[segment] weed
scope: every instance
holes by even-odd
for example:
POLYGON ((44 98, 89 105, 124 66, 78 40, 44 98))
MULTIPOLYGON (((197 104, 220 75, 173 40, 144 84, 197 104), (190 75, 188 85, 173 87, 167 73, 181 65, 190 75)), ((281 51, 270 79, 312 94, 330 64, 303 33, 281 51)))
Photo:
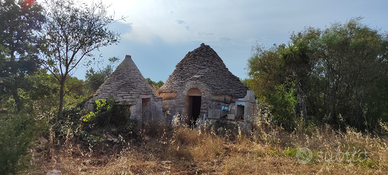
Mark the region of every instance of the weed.
POLYGON ((128 137, 121 131, 105 128, 103 134, 109 131, 109 135, 123 141, 117 142, 97 141, 103 137, 97 137, 96 130, 88 133, 93 135, 90 142, 96 142, 95 144, 83 146, 79 143, 68 141, 67 147, 59 146, 55 147, 57 153, 55 160, 40 158, 40 162, 33 162, 36 168, 28 170, 32 172, 41 172, 45 170, 54 168, 59 169, 65 174, 195 174, 215 174, 219 173, 230 174, 356 174, 386 174, 388 170, 388 164, 387 160, 388 154, 387 138, 383 135, 379 136, 358 132, 351 128, 341 131, 336 130, 327 125, 319 126, 301 122, 293 132, 287 131, 280 127, 272 124, 265 120, 260 120, 253 125, 254 131, 249 135, 243 135, 224 127, 217 129, 213 126, 206 129, 193 129, 176 122, 176 127, 172 128, 167 125, 155 123, 150 123, 144 126, 137 139, 129 141, 128 137), (299 148, 307 148, 311 150, 313 157, 307 164, 301 164, 296 157, 299 148), (357 155, 357 161, 348 161, 344 157, 351 158, 357 155), (366 150, 365 155, 359 153, 366 150))

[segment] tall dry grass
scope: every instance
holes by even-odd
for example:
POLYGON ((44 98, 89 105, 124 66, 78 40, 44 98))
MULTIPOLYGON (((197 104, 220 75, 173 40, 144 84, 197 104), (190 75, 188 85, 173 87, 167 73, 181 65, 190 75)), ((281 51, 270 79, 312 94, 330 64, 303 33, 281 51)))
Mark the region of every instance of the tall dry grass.
POLYGON ((114 144, 90 148, 79 147, 68 144, 55 146, 55 155, 47 156, 35 156, 35 161, 31 162, 33 166, 26 174, 43 174, 52 169, 58 169, 64 174, 388 174, 388 156, 387 137, 370 133, 360 133, 349 127, 343 133, 333 129, 329 126, 308 126, 302 122, 292 134, 263 120, 255 123, 254 129, 249 135, 227 132, 223 136, 210 131, 192 129, 182 126, 171 128, 154 124, 145 127, 138 140, 127 140, 119 147, 114 144), (366 151, 367 155, 364 161, 340 161, 333 159, 323 159, 319 160, 318 153, 338 153, 339 150, 342 154, 349 151, 350 155, 355 152, 366 151), (311 150, 314 156, 312 160, 306 164, 300 163, 296 157, 299 148, 307 148, 311 150))

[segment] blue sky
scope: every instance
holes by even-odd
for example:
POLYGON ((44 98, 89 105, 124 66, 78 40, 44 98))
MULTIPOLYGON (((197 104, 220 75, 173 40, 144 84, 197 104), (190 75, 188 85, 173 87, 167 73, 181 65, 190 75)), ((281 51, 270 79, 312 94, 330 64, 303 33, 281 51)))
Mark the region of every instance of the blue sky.
MULTIPOLYGON (((115 18, 126 17, 124 21, 115 22, 109 27, 121 34, 121 40, 119 44, 102 48, 95 55, 101 55, 103 60, 115 56, 123 60, 126 55, 130 55, 142 73, 145 78, 150 78, 155 81, 161 80, 165 82, 174 69, 176 64, 188 53, 204 43, 211 46, 223 60, 229 70, 240 78, 247 78, 247 61, 252 54, 251 49, 257 44, 267 47, 277 44, 287 43, 292 32, 303 31, 306 27, 325 28, 336 22, 344 23, 352 18, 363 17, 361 22, 372 28, 377 29, 382 33, 388 33, 388 1, 378 0, 322 0, 318 1, 310 0, 194 0, 103 0, 104 4, 111 5, 109 9, 111 13, 115 12, 115 18)), ((86 67, 80 67, 72 74, 84 80, 86 67)), ((104 68, 108 61, 94 65, 95 68, 104 68)))

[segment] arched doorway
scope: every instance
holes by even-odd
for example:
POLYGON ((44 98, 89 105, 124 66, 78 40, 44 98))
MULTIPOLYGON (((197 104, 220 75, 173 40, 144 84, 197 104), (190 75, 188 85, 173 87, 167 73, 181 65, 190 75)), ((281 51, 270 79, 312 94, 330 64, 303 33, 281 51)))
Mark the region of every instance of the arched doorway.
POLYGON ((196 88, 191 88, 193 89, 189 89, 187 93, 187 102, 186 100, 187 107, 187 111, 188 119, 187 124, 190 126, 194 126, 200 115, 201 107, 201 100, 202 95, 200 90, 196 88))

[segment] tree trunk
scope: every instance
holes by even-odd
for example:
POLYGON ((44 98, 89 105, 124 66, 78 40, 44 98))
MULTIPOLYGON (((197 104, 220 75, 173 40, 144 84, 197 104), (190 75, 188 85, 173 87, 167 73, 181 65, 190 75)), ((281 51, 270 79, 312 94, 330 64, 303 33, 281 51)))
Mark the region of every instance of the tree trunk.
POLYGON ((22 102, 17 92, 17 88, 12 88, 11 91, 13 98, 14 98, 17 109, 17 111, 21 111, 22 109, 22 102))
POLYGON ((297 87, 297 96, 298 104, 297 115, 299 115, 304 119, 302 120, 307 121, 307 114, 306 99, 305 94, 302 89, 301 86, 300 82, 298 82, 297 87))
MULTIPOLYGON (((10 90, 15 101, 15 102, 17 109, 18 112, 22 110, 22 103, 19 95, 18 94, 17 90, 18 88, 18 77, 16 77, 12 80, 15 82, 12 83, 11 81, 10 90)), ((11 56, 11 64, 14 65, 15 63, 15 51, 14 47, 12 47, 11 56)), ((16 72, 11 71, 14 73, 16 72)))
POLYGON ((63 109, 64 95, 65 79, 66 78, 62 78, 60 81, 60 93, 59 91, 60 95, 59 93, 60 98, 59 105, 58 114, 58 118, 61 118, 62 116, 63 109))

